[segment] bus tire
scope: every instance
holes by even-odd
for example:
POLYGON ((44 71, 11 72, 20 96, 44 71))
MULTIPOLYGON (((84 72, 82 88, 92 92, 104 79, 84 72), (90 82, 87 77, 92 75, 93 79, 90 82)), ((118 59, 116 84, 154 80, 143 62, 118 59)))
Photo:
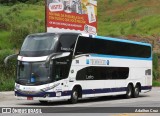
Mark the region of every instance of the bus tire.
POLYGON ((76 104, 78 102, 78 98, 79 92, 78 94, 78 89, 74 87, 71 94, 71 99, 68 101, 72 104, 76 104))
POLYGON ((42 104, 48 104, 48 101, 40 101, 42 100, 38 101, 42 104))
POLYGON ((140 88, 137 84, 134 89, 133 96, 135 98, 139 97, 140 88))
POLYGON ((130 83, 127 87, 127 89, 125 97, 128 99, 132 97, 133 92, 133 88, 131 84, 130 83))

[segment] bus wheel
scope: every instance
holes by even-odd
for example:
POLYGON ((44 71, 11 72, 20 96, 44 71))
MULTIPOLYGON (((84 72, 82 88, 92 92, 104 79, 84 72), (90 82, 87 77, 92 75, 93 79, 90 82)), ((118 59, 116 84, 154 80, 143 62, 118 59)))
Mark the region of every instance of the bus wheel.
POLYGON ((127 88, 126 95, 124 96, 128 99, 132 97, 133 89, 131 84, 129 84, 127 88))
POLYGON ((69 101, 70 103, 75 104, 77 103, 78 99, 78 89, 77 88, 73 88, 71 95, 71 99, 69 101))
POLYGON ((133 96, 135 98, 137 98, 139 95, 140 89, 138 85, 136 85, 134 89, 133 96))
POLYGON ((42 100, 38 101, 42 104, 48 104, 48 101, 40 101, 42 100))

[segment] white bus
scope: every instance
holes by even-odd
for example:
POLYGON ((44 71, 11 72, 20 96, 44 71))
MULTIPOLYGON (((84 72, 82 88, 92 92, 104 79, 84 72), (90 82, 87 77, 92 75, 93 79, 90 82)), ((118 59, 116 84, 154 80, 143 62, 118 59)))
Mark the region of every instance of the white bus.
MULTIPOLYGON (((77 33, 42 33, 36 34, 28 35, 25 40, 18 55, 17 73, 17 77, 15 85, 15 95, 18 99, 33 100, 38 100, 42 103, 46 103, 50 101, 64 100, 68 100, 72 103, 77 103, 79 98, 94 97, 102 96, 119 95, 125 95, 125 98, 138 97, 140 92, 147 92, 151 90, 152 86, 152 48, 150 44, 146 43, 132 41, 108 37, 85 35, 77 33)), ((5 62, 10 58, 17 55, 13 55, 6 58, 5 62)))

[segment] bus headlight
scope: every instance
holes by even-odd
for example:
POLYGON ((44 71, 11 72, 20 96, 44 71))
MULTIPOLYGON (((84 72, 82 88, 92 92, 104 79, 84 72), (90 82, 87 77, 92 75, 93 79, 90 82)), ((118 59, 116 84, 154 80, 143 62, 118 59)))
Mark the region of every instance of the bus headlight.
POLYGON ((20 89, 20 85, 19 84, 15 84, 15 89, 18 90, 20 89))

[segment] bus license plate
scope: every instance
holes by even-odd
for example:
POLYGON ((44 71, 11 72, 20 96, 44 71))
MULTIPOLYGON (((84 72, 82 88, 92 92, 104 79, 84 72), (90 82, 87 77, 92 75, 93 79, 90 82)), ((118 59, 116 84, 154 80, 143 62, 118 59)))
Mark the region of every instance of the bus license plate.
POLYGON ((33 97, 27 97, 27 100, 33 100, 33 97))
POLYGON ((61 92, 56 92, 56 96, 61 96, 61 92))

